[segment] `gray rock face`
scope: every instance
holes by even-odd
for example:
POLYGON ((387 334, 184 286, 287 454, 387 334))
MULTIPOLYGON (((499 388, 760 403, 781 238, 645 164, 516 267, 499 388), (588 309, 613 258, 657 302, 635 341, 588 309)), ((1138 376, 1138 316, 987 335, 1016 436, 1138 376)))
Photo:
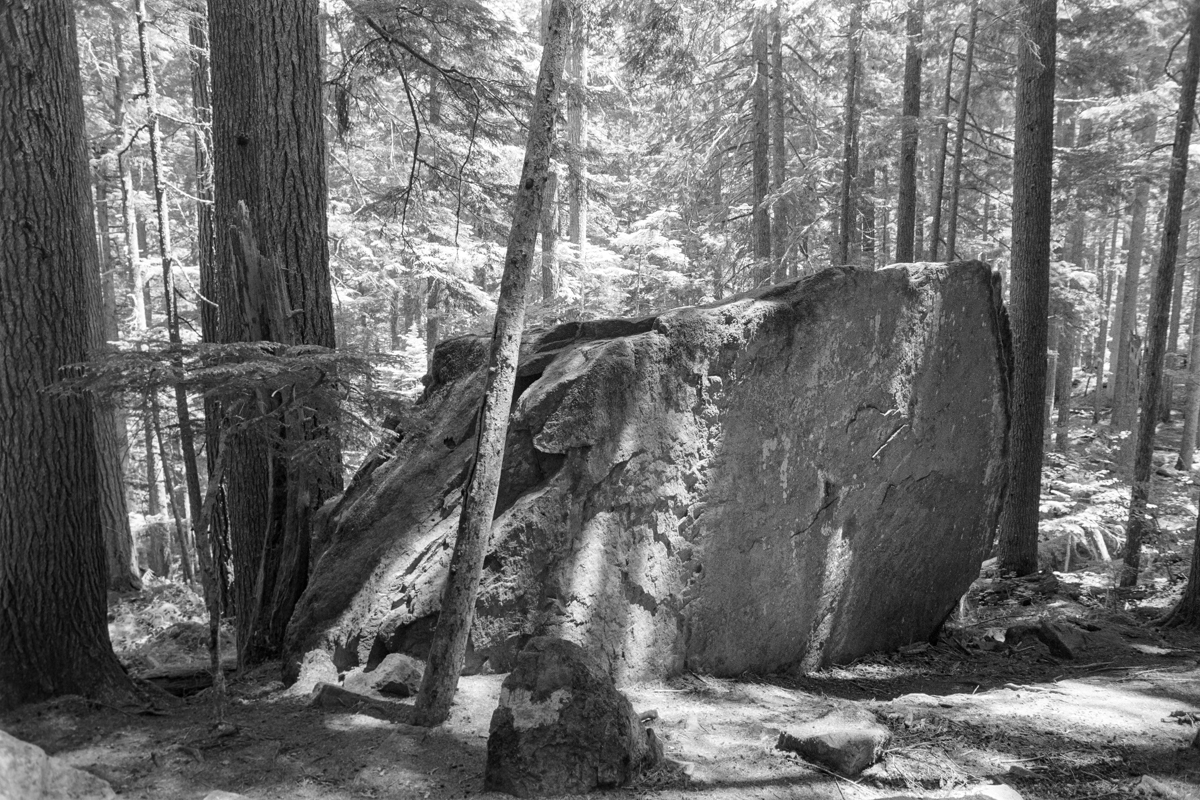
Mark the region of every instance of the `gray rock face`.
POLYGON ((806 759, 823 765, 845 776, 854 777, 879 760, 891 739, 890 731, 875 720, 874 715, 864 709, 839 709, 831 712, 813 721, 782 732, 777 743, 777 748, 797 753, 806 759))
POLYGON ((117 796, 107 782, 82 770, 72 767, 55 757, 47 755, 43 749, 0 731, 0 798, 11 798, 23 800, 103 800, 117 796))
POLYGON ((575 644, 551 636, 532 639, 518 657, 516 666, 503 683, 499 705, 491 720, 484 781, 485 789, 510 793, 521 797, 585 793, 594 789, 620 787, 662 758, 662 753, 652 732, 642 726, 628 699, 620 693, 602 667, 575 644))
MULTIPOLYGON (((509 670, 520 647, 534 635, 559 635, 582 645, 619 679, 651 678, 687 669, 719 675, 772 670, 798 661, 811 668, 922 640, 934 632, 975 577, 1000 509, 1007 424, 1008 331, 997 282, 985 264, 898 266, 870 273, 840 268, 702 308, 686 308, 643 319, 572 323, 527 335, 519 371, 500 496, 468 657, 468 669, 509 670)), ((288 629, 284 677, 309 681, 399 652, 424 657, 436 618, 459 514, 462 485, 473 455, 473 419, 481 393, 487 342, 466 336, 438 346, 425 398, 395 420, 396 438, 371 457, 328 517, 324 552, 288 629)))

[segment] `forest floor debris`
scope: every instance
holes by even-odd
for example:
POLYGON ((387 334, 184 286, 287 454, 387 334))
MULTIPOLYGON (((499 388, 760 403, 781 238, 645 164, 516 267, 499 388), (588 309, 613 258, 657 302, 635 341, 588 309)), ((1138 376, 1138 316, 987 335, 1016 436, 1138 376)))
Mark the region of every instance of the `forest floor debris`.
MULTIPOLYGON (((618 795, 670 800, 698 798, 808 798, 862 800, 889 797, 1011 796, 1010 788, 1026 799, 1154 797, 1200 799, 1200 633, 1152 625, 1179 598, 1190 557, 1196 511, 1191 476, 1164 468, 1155 477, 1157 532, 1148 545, 1141 585, 1132 591, 1115 588, 1115 558, 1121 546, 1128 493, 1114 454, 1120 443, 1088 429, 1074 439, 1069 454, 1049 453, 1044 475, 1043 559, 1056 570, 1022 579, 1001 576, 988 564, 938 638, 821 671, 723 679, 689 674, 652 684, 623 687, 664 744, 668 760, 618 795), (893 734, 882 760, 852 780, 775 747, 781 732, 848 705, 869 709, 893 734)), ((109 782, 121 797, 201 799, 214 790, 234 791, 250 798, 500 798, 481 791, 488 730, 503 676, 465 676, 448 724, 432 730, 407 724, 413 699, 371 698, 362 704, 317 704, 284 688, 273 663, 230 679, 228 701, 215 710, 206 690, 154 710, 119 710, 74 697, 43 703, 0 717, 0 728, 109 782)), ((195 594, 177 584, 152 582, 142 593, 111 605, 110 628, 119 655, 135 675, 205 664, 201 603, 195 594)), ((233 654, 231 633, 224 631, 223 652, 233 654)))

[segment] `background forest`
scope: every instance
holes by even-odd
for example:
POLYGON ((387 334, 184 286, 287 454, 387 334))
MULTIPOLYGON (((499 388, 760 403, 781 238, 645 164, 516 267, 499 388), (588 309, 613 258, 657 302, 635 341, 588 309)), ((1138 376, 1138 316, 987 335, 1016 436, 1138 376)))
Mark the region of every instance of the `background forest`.
MULTIPOLYGON (((1017 4, 860 2, 599 3, 569 45, 565 124, 556 146, 528 312, 533 325, 610 315, 634 315, 707 301, 837 264, 872 268, 909 257, 899 249, 911 234, 914 260, 981 259, 1006 273, 1010 253, 1015 43, 1022 34, 1017 4), (914 197, 901 196, 906 116, 917 110, 914 197), (898 203, 916 203, 916 230, 896 232, 898 203)), ((539 3, 432 2, 399 6, 367 0, 323 8, 324 96, 320 117, 328 147, 328 248, 337 344, 369 362, 354 395, 363 419, 375 419, 387 394, 415 394, 437 341, 491 324, 542 35, 539 3)), ((1095 399, 1096 413, 1113 401, 1115 427, 1130 430, 1137 396, 1123 355, 1137 351, 1161 213, 1177 82, 1184 14, 1178 3, 1064 2, 1059 9, 1050 364, 1057 358, 1060 396, 1075 374, 1094 388, 1097 373, 1117 375, 1095 399)), ((79 41, 104 284, 106 338, 126 353, 167 339, 159 229, 168 227, 182 340, 197 341, 204 307, 202 264, 211 191, 204 7, 188 2, 149 2, 141 33, 130 3, 81 3, 79 41), (139 35, 158 93, 152 104, 145 88, 139 35), (162 133, 156 175, 148 130, 153 117, 162 133), (164 187, 165 216, 156 214, 155 185, 164 187)), ((193 571, 178 420, 163 388, 126 395, 124 469, 140 563, 158 574, 193 571)), ((1195 293, 1185 221, 1171 322, 1170 352, 1186 346, 1195 293)), ((367 427, 348 439, 344 465, 349 472, 373 441, 367 427)), ((192 394, 192 420, 203 419, 199 395, 192 394)))

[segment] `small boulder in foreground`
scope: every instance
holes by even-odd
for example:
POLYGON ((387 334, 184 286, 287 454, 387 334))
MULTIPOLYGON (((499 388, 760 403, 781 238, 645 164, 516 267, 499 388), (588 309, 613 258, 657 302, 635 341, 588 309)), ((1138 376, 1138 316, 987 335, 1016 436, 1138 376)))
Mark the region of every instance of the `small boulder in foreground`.
POLYGON ((594 789, 620 787, 660 760, 663 752, 652 731, 644 728, 632 706, 597 661, 576 644, 554 637, 533 638, 518 655, 516 667, 503 682, 499 706, 493 714, 488 742, 484 788, 524 797, 543 795, 584 793, 594 789))

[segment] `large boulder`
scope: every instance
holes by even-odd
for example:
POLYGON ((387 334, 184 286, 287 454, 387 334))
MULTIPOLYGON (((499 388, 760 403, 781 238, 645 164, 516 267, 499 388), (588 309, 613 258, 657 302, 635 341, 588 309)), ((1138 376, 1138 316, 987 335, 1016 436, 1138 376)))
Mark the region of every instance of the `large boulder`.
POLYGON ((503 683, 498 707, 491 718, 484 780, 485 788, 525 797, 543 795, 582 794, 597 788, 621 787, 662 758, 662 751, 652 731, 644 728, 628 699, 619 692, 600 664, 573 643, 555 637, 539 637, 530 641, 517 658, 517 663, 503 683))
MULTIPOLYGON (((528 333, 522 351, 499 500, 470 642, 468 670, 508 671, 522 645, 535 635, 559 635, 584 646, 621 680, 654 677, 687 669, 719 675, 771 670, 797 661, 810 668, 925 639, 935 632, 975 576, 997 520, 1005 476, 1009 359, 1008 330, 998 280, 983 263, 904 265, 873 272, 836 269, 701 308, 685 308, 638 320, 596 320, 528 333)), ((394 419, 395 436, 371 456, 328 517, 324 551, 287 631, 285 678, 321 681, 396 651, 424 657, 438 610, 473 448, 474 420, 486 367, 486 339, 466 336, 438 346, 423 399, 394 419)))

